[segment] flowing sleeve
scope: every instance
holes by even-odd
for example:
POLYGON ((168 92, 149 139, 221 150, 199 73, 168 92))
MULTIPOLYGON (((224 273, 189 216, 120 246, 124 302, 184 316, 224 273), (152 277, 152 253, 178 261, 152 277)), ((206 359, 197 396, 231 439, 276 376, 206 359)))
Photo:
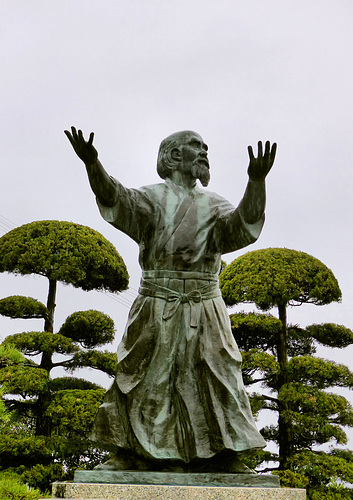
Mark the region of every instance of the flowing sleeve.
POLYGON ((97 200, 97 204, 101 214, 104 219, 115 227, 129 236, 138 243, 141 241, 143 233, 148 227, 153 214, 153 207, 145 193, 137 189, 130 189, 125 187, 113 177, 112 179, 116 187, 116 202, 112 207, 105 206, 97 200))
POLYGON ((264 213, 259 219, 259 220, 251 224, 246 222, 243 216, 240 203, 237 209, 223 198, 219 197, 217 204, 217 209, 218 215, 215 230, 215 236, 216 244, 221 254, 225 254, 245 247, 255 242, 258 238, 261 232, 265 218, 264 213))

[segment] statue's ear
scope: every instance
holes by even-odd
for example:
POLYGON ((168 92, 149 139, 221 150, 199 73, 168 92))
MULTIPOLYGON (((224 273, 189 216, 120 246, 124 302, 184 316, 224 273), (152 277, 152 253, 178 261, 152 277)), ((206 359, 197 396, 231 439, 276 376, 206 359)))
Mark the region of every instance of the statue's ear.
POLYGON ((182 159, 182 154, 181 149, 177 147, 173 147, 168 151, 168 155, 170 159, 173 163, 178 162, 180 162, 182 159))

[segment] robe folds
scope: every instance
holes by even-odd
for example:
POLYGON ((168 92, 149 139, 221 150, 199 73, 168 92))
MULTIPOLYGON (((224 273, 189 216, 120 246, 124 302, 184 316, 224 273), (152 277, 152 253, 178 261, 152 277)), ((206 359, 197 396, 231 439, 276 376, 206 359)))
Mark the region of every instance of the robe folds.
POLYGON ((265 441, 256 429, 241 374, 241 356, 231 331, 230 321, 217 283, 222 254, 245 247, 256 240, 262 228, 264 216, 254 224, 247 224, 242 215, 242 202, 236 210, 228 201, 214 193, 195 187, 190 193, 168 179, 164 183, 129 190, 115 180, 117 194, 115 206, 109 207, 98 205, 104 219, 139 243, 139 261, 143 271, 139 294, 131 309, 123 338, 118 348, 118 366, 115 380, 98 412, 91 436, 92 441, 118 453, 121 448, 150 459, 182 460, 187 463, 196 458, 209 458, 226 449, 243 454, 265 447, 265 441))

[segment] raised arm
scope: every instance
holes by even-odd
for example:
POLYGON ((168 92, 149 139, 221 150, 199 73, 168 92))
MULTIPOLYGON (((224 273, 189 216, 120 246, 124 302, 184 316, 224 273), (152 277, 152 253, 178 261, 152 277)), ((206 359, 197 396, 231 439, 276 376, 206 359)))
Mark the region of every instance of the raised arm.
POLYGON ((113 181, 103 167, 98 158, 98 153, 93 144, 94 132, 91 133, 87 142, 84 138, 81 130, 77 131, 75 127, 71 127, 71 133, 67 130, 64 131, 77 155, 85 164, 91 187, 93 191, 100 203, 106 206, 113 206, 116 200, 116 189, 113 181))
POLYGON ((261 140, 258 144, 258 156, 255 158, 252 147, 248 146, 249 158, 250 160, 248 169, 249 181, 243 198, 238 208, 239 208, 245 221, 250 224, 256 223, 262 216, 264 212, 266 199, 265 184, 265 178, 273 165, 276 153, 277 146, 275 142, 270 148, 270 143, 268 140, 265 145, 265 149, 264 153, 261 140))

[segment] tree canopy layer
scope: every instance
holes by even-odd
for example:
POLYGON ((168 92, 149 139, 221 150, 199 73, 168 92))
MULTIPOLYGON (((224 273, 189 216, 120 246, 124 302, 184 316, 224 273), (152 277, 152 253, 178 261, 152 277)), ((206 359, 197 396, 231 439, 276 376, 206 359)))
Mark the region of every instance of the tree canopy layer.
POLYGON ((89 443, 87 436, 105 391, 96 384, 71 376, 52 379, 52 370, 59 367, 71 373, 80 368, 87 367, 102 371, 110 376, 114 376, 116 369, 116 355, 107 351, 96 350, 114 339, 115 327, 112 319, 100 311, 92 310, 75 312, 68 317, 58 332, 54 332, 54 312, 56 308, 57 281, 88 291, 96 289, 114 292, 127 288, 128 276, 124 262, 116 250, 102 235, 87 227, 72 223, 56 221, 41 221, 25 225, 8 233, 0 239, 0 272, 12 272, 16 274, 38 274, 48 278, 48 294, 46 306, 34 298, 17 295, 0 299, 0 314, 14 319, 44 318, 44 331, 31 331, 8 335, 0 347, 0 394, 3 398, 0 407, 0 415, 8 415, 0 420, 0 442, 4 442, 6 446, 0 446, 0 470, 12 468, 29 484, 47 489, 52 481, 72 478, 73 470, 82 465, 91 468, 102 460, 105 452, 94 447, 89 443))
POLYGON ((128 275, 126 267, 121 257, 112 244, 105 239, 100 233, 88 227, 68 222, 52 220, 33 222, 14 229, 0 238, 0 272, 12 272, 18 274, 36 274, 45 276, 50 280, 63 282, 85 290, 102 289, 114 292, 126 289, 128 284, 128 275))
POLYGON ((39 301, 30 297, 18 296, 10 296, 0 300, 0 314, 6 316, 13 318, 31 319, 32 318, 45 318, 47 314, 47 310, 46 306, 39 301))
POLYGON ((278 453, 260 452, 255 460, 247 465, 257 467, 270 461, 279 465, 266 465, 265 471, 274 470, 280 475, 282 486, 307 487, 308 499, 317 500, 352 498, 350 488, 344 488, 341 482, 346 481, 353 484, 352 465, 352 451, 332 448, 347 443, 346 427, 353 427, 353 407, 344 396, 337 393, 340 388, 353 389, 353 373, 345 365, 313 356, 320 344, 331 347, 344 348, 353 344, 353 332, 347 327, 331 323, 310 325, 305 328, 287 323, 287 306, 308 303, 322 305, 341 300, 341 292, 337 281, 333 274, 323 263, 307 254, 293 250, 272 248, 248 253, 232 262, 220 275, 221 290, 228 305, 244 302, 251 302, 264 312, 273 307, 278 309, 278 319, 270 314, 236 312, 230 316, 233 335, 243 355, 243 377, 245 385, 258 391, 251 394, 251 407, 256 414, 264 410, 275 412, 278 423, 263 428, 261 432, 265 439, 278 444, 278 453), (328 455, 323 452, 321 446, 330 444, 332 450, 328 455))
POLYGON ((331 270, 317 259, 303 252, 282 248, 270 248, 247 253, 232 262, 220 275, 220 285, 223 297, 227 305, 231 306, 239 303, 254 302, 259 309, 266 311, 281 304, 290 305, 294 304, 311 303, 318 305, 328 304, 341 299, 341 291, 337 281, 331 270))

